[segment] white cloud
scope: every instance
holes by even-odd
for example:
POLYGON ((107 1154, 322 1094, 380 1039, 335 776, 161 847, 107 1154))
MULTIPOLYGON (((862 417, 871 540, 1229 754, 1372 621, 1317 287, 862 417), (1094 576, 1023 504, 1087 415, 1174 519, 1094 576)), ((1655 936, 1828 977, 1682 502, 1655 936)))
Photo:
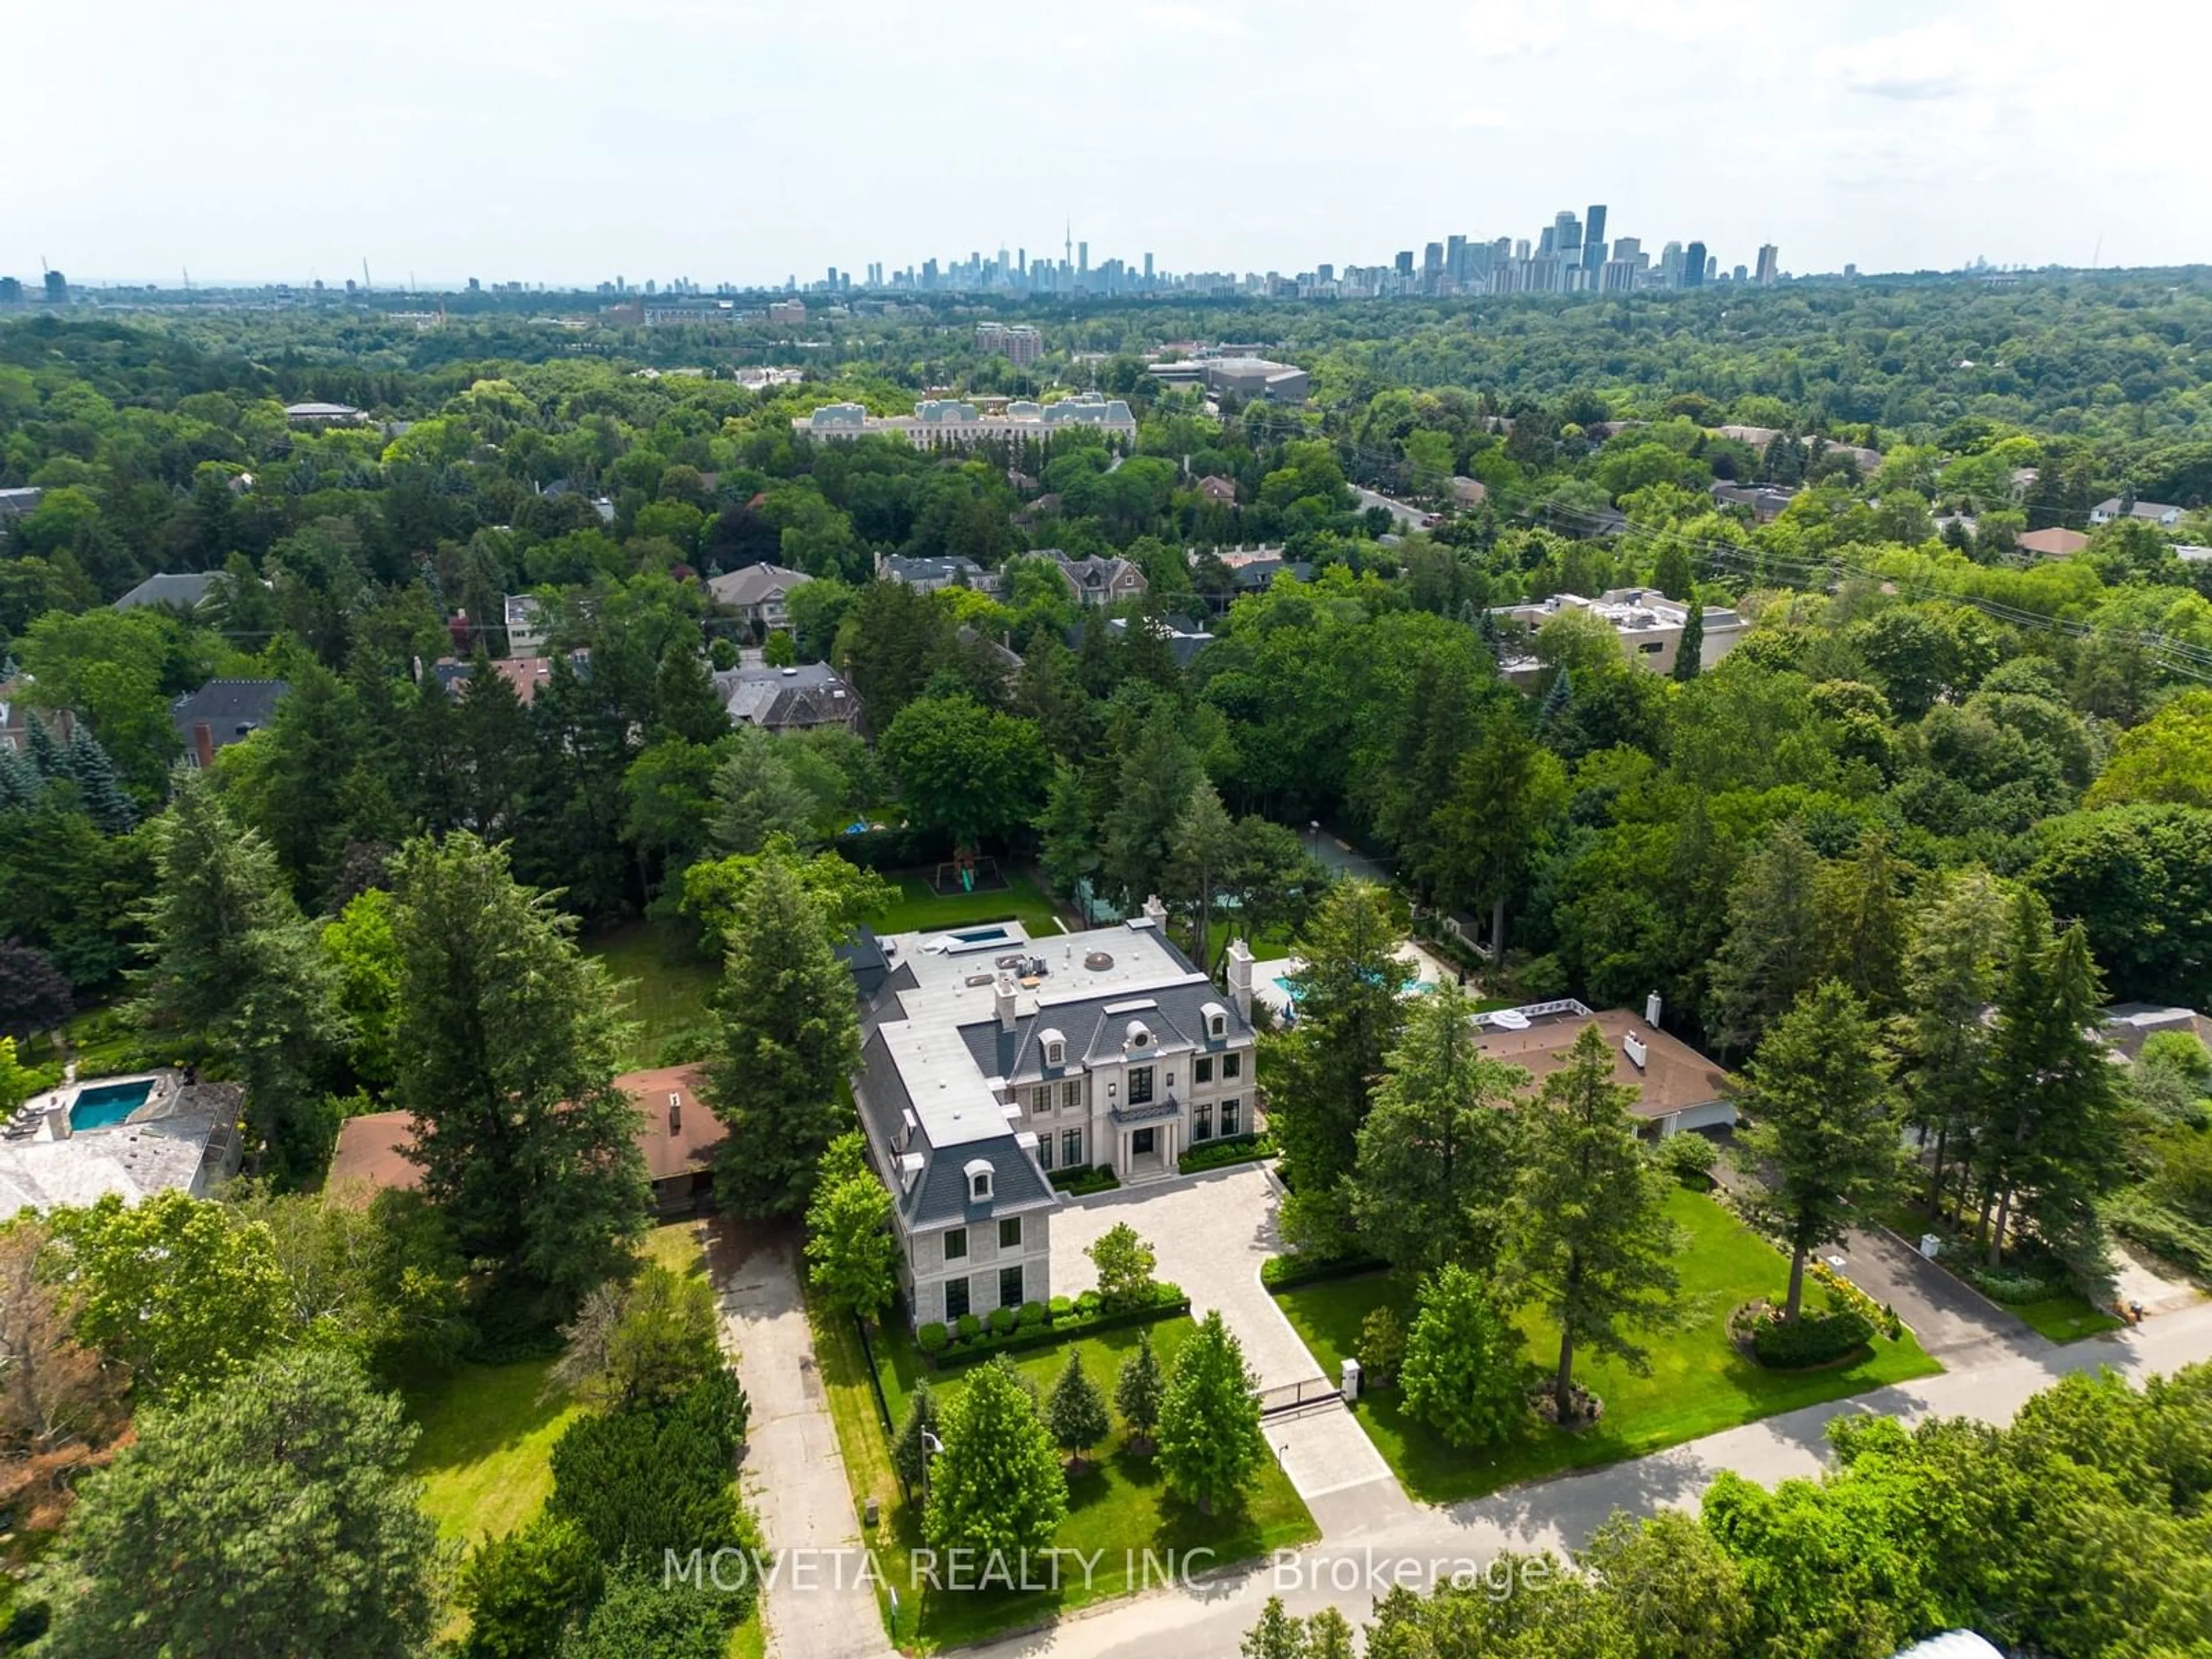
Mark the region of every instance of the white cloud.
POLYGON ((1524 3, 1522 0, 1482 0, 1464 13, 1461 26, 1478 56, 1503 60, 1547 54, 1557 49, 1564 32, 1555 13, 1540 4, 1524 3))

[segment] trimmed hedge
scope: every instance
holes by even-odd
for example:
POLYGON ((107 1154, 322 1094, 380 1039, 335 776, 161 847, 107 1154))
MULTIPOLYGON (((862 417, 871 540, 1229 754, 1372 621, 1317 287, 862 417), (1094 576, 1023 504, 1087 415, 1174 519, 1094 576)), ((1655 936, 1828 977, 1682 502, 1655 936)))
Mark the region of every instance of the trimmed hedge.
POLYGON ((1052 1186, 1060 1192, 1079 1197, 1117 1189, 1121 1184, 1109 1166, 1096 1164, 1051 1171, 1049 1176, 1052 1186))
MULTIPOLYGON (((964 1337, 945 1343, 935 1353, 924 1346, 922 1351, 938 1368, 964 1364, 1000 1353, 1047 1346, 1107 1330, 1149 1322, 1189 1312, 1190 1298, 1176 1285, 1162 1283, 1156 1287, 1157 1299, 1150 1304, 1108 1310, 1101 1304, 1095 1291, 1083 1293, 1065 1315, 1055 1312, 1049 1323, 1018 1322, 1011 1329, 1000 1332, 994 1316, 991 1334, 964 1337)), ((921 1332, 916 1332, 917 1346, 921 1346, 921 1332)))
POLYGON ((2050 1300, 2065 1293, 2068 1287, 2063 1279, 2055 1279, 2025 1272, 2010 1272, 1965 1262, 1954 1263, 1954 1270, 1984 1294, 1998 1303, 2013 1305, 2030 1304, 2050 1300))
POLYGON ((1254 1133, 1221 1139, 1194 1146, 1179 1156, 1178 1172, 1186 1175, 1261 1160, 1275 1155, 1276 1149, 1270 1134, 1254 1133))
POLYGON ((1279 1291, 1316 1282, 1357 1276, 1386 1269, 1389 1264, 1379 1258, 1357 1252, 1342 1255, 1310 1258, 1294 1254, 1272 1256, 1261 1265, 1261 1281, 1269 1291, 1279 1291))
POLYGON ((1760 1315, 1753 1325, 1751 1341, 1753 1354, 1760 1364, 1778 1370, 1805 1369, 1832 1363, 1868 1345, 1875 1333, 1872 1322, 1856 1310, 1846 1308, 1823 1313, 1802 1312, 1796 1320, 1785 1322, 1777 1320, 1771 1313, 1760 1315))

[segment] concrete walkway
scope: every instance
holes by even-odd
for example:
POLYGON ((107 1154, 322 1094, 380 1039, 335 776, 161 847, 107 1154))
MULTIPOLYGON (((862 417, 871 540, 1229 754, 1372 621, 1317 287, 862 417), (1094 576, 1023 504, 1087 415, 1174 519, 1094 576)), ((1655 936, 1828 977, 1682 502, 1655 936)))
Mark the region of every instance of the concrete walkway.
POLYGON ((2067 1373, 2109 1366, 2135 1379, 2212 1358, 2212 1304, 2202 1304, 2137 1328, 2035 1354, 2002 1353, 1948 1374, 1764 1420, 1635 1461, 1519 1487, 1451 1508, 1419 1510, 1404 1522, 1363 1530, 1244 1571, 1112 1604, 1033 1634, 975 1650, 1000 1659, 1152 1659, 1164 1650, 1196 1659, 1233 1656, 1267 1595, 1280 1595, 1291 1612, 1304 1614, 1333 1604, 1357 1624, 1369 1615, 1373 1601, 1396 1583, 1425 1589, 1435 1577, 1482 1570, 1499 1551, 1573 1548, 1616 1510, 1647 1515, 1664 1507, 1692 1507, 1718 1472, 1729 1468, 1765 1484, 1815 1474, 1825 1462, 1826 1423, 1844 1413, 1891 1413, 1911 1421, 1938 1414, 2006 1423, 2024 1401, 2067 1373))
POLYGON ((873 1589, 860 1566, 866 1557, 800 1297, 795 1237, 785 1230, 753 1230, 723 1219, 710 1235, 709 1261, 723 1313, 726 1340, 736 1352, 736 1370, 750 1404, 750 1426, 740 1480, 769 1550, 781 1558, 779 1576, 763 1598, 769 1652, 781 1659, 873 1659, 890 1651, 873 1589))

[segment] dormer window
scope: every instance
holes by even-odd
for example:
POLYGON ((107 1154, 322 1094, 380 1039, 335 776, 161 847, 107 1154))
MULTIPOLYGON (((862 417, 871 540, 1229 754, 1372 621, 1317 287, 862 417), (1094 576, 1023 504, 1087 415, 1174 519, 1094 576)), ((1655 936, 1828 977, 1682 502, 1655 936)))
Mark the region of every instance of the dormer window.
POLYGON ((988 1160, 975 1159, 963 1165, 963 1173, 968 1185, 969 1197, 971 1202, 988 1202, 993 1197, 994 1167, 988 1160))
POLYGON ((1223 1005, 1210 1001, 1201 1006, 1206 1037, 1212 1040, 1223 1040, 1227 1035, 1227 1010, 1223 1005))
POLYGON ((1225 1034, 1225 1020, 1223 1015, 1217 1013, 1211 1017, 1209 1024, 1209 1036, 1218 1039, 1225 1034))
POLYGON ((1066 1043, 1062 1033, 1054 1029, 1048 1029, 1040 1035, 1043 1058, 1042 1062, 1047 1067, 1058 1068, 1065 1065, 1066 1043))

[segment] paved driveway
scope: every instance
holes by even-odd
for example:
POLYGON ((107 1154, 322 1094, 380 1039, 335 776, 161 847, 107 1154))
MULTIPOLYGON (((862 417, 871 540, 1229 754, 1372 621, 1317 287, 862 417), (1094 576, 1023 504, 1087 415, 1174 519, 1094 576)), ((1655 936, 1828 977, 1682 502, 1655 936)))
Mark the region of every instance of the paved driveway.
POLYGON ((1261 1263, 1282 1249, 1275 1224, 1276 1189, 1262 1166, 1249 1164, 1072 1200, 1052 1220, 1052 1292, 1072 1297, 1097 1287, 1096 1273, 1084 1252, 1103 1232, 1125 1220, 1156 1249, 1158 1277, 1179 1285, 1190 1296, 1197 1316, 1218 1310, 1240 1340, 1261 1387, 1269 1389, 1321 1378, 1321 1370, 1258 1279, 1261 1263))
POLYGON ((758 1230, 725 1220, 714 1225, 708 1257, 722 1310, 726 1338, 737 1352, 736 1369, 750 1405, 750 1429, 740 1479, 769 1549, 787 1559, 763 1601, 769 1650, 778 1659, 872 1659, 890 1653, 873 1590, 865 1581, 859 1528, 800 1297, 794 1237, 788 1230, 758 1230))

